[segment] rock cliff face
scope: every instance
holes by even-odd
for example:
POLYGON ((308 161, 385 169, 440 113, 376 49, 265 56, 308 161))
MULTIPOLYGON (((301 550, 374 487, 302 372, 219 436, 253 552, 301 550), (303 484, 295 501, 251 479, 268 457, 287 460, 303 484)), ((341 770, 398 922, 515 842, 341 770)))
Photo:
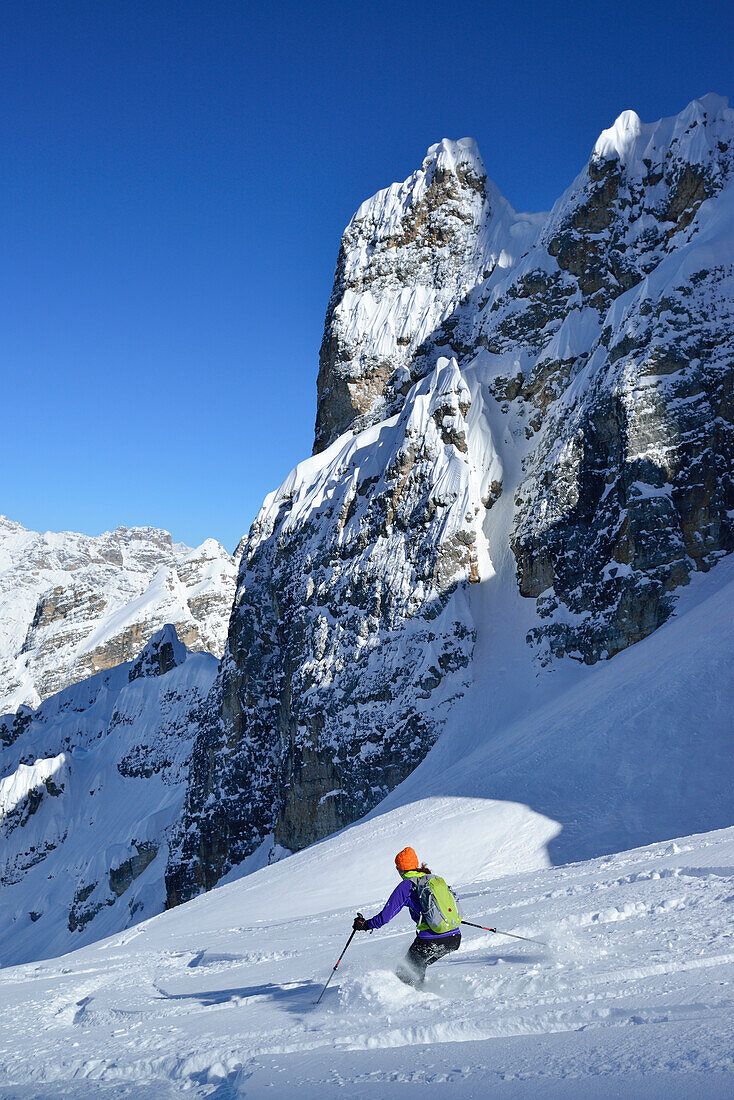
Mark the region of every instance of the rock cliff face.
POLYGON ((679 116, 646 126, 628 111, 597 142, 587 166, 548 215, 517 215, 488 180, 473 141, 434 145, 419 172, 364 203, 344 233, 321 353, 315 451, 264 504, 245 544, 225 654, 194 749, 191 780, 167 875, 170 905, 210 885, 259 846, 300 848, 369 810, 418 763, 435 741, 454 701, 471 687, 476 634, 508 626, 477 620, 472 587, 499 577, 526 597, 527 649, 541 677, 568 657, 592 664, 647 636, 672 613, 678 588, 732 549, 732 375, 734 371, 734 113, 717 96, 694 102, 679 116))
POLYGON ((235 585, 236 563, 216 541, 208 540, 196 549, 173 543, 169 533, 151 528, 124 528, 96 537, 67 533, 38 534, 0 516, 0 714, 23 705, 34 706, 56 692, 91 675, 136 657, 153 634, 166 623, 174 623, 182 641, 191 650, 201 649, 219 656, 223 650, 235 585))
MULTIPOLYGON (((439 359, 432 374, 416 387, 400 415, 354 437, 338 441, 322 455, 299 466, 279 490, 268 498, 252 529, 244 551, 228 643, 218 683, 217 710, 203 732, 195 757, 187 810, 197 827, 182 833, 178 858, 204 886, 212 884, 232 861, 238 862, 269 833, 282 848, 300 847, 368 810, 405 776, 406 762, 419 759, 434 741, 450 702, 467 683, 474 636, 459 589, 478 580, 487 553, 481 522, 496 471, 489 455, 468 445, 473 401, 454 360, 439 359)), ((172 875, 172 892, 187 892, 172 875)))
POLYGON ((0 921, 3 965, 60 953, 123 929, 162 910, 165 896, 163 878, 168 856, 167 838, 172 825, 180 819, 196 717, 216 675, 217 659, 206 653, 188 654, 170 624, 153 635, 136 661, 126 663, 67 688, 41 704, 35 712, 25 707, 0 719, 0 921))
POLYGON ((517 214, 488 178, 475 142, 468 138, 457 142, 443 141, 430 148, 421 168, 402 184, 395 184, 363 203, 343 234, 321 348, 318 380, 315 452, 321 451, 347 429, 358 430, 400 410, 413 381, 432 370, 442 349, 455 354, 453 334, 461 309, 477 285, 489 286, 493 275, 500 279, 536 238, 544 220, 543 215, 517 214))
MULTIPOLYGON (((520 280, 539 281, 544 271, 554 305, 547 313, 541 339, 514 341, 511 354, 531 353, 535 363, 523 375, 517 400, 528 405, 530 429, 540 426, 526 461, 526 477, 519 489, 512 541, 521 593, 538 599, 539 625, 531 633, 545 659, 567 653, 588 663, 613 654, 655 630, 672 612, 675 588, 733 548, 732 505, 734 323, 732 183, 734 176, 734 113, 714 96, 694 103, 679 117, 646 127, 628 111, 597 142, 587 169, 553 212, 538 249, 528 258, 520 280)), ((497 329, 500 360, 512 325, 507 303, 514 287, 491 304, 499 320, 480 319, 491 349, 497 329)))

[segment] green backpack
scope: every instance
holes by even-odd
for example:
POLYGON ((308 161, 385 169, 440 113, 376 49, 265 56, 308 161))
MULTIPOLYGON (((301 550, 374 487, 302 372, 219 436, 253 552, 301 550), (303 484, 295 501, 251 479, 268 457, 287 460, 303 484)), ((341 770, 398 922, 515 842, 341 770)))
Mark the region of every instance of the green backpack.
POLYGON ((425 923, 430 930, 436 933, 444 933, 456 930, 460 927, 461 919, 456 901, 444 879, 438 875, 423 875, 414 880, 420 906, 425 923))

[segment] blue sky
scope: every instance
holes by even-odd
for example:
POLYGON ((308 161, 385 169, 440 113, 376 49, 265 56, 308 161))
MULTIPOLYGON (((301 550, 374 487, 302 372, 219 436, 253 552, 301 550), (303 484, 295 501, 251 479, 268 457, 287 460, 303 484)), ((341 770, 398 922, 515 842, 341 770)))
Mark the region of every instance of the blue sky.
POLYGON ((312 447, 318 350, 341 232, 362 199, 419 167, 427 146, 443 137, 476 137, 490 175, 518 209, 545 209, 584 164, 595 138, 623 109, 633 108, 647 121, 676 112, 707 91, 732 94, 734 18, 730 5, 702 3, 552 2, 237 3, 226 0, 109 3, 18 0, 0 11, 0 129, 3 243, 0 303, 2 406, 0 511, 35 529, 70 529, 95 534, 123 523, 160 526, 192 545, 211 535, 233 548, 267 494, 312 447))

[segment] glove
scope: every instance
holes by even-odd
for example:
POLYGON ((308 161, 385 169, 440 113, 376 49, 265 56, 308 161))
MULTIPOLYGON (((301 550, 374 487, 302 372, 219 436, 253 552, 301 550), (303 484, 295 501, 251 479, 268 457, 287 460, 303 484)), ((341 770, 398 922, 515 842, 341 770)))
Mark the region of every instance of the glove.
POLYGON ((360 913, 358 913, 354 920, 353 925, 353 931, 365 931, 369 930, 367 922, 363 915, 360 913))

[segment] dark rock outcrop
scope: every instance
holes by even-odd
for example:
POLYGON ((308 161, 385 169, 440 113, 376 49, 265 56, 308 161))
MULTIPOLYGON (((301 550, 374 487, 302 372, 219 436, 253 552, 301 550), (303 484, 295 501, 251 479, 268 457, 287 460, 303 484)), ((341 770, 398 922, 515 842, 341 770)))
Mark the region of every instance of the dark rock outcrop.
POLYGON ((474 635, 462 603, 450 600, 460 587, 477 579, 481 548, 482 484, 464 440, 471 401, 456 365, 443 359, 398 420, 344 445, 312 483, 309 461, 270 499, 254 524, 243 556, 228 645, 211 701, 214 711, 197 738, 185 813, 168 874, 169 904, 210 885, 267 838, 287 849, 303 847, 370 809, 411 770, 432 744, 449 705, 467 679, 474 635), (390 639, 402 639, 398 652, 390 639))

